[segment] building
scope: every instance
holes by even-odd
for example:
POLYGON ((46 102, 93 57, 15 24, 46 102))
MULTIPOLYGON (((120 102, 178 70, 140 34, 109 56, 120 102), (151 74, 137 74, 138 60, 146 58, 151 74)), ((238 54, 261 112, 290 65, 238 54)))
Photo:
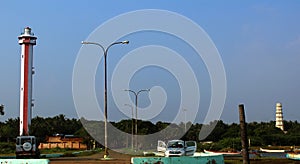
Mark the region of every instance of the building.
POLYGON ((276 123, 275 127, 280 128, 283 132, 284 130, 283 119, 282 104, 280 103, 276 103, 276 123))
POLYGON ((87 149, 87 145, 82 143, 83 142, 83 138, 79 137, 76 137, 72 135, 54 135, 56 136, 51 136, 47 137, 46 142, 44 143, 40 143, 39 145, 39 149, 43 149, 58 148, 56 147, 61 148, 80 149, 87 149))

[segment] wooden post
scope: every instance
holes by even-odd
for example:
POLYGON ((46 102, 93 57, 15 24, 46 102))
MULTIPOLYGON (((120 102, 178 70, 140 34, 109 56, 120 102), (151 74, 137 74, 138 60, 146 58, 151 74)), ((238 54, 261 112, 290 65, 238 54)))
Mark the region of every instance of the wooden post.
POLYGON ((247 131, 245 117, 244 109, 244 105, 242 104, 239 105, 239 110, 240 126, 241 136, 242 152, 243 160, 243 164, 250 164, 249 157, 248 146, 248 142, 247 131))

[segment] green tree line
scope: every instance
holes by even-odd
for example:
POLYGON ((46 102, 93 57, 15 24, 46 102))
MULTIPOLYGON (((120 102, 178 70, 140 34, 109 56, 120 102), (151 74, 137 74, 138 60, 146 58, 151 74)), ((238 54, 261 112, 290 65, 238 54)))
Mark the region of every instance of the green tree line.
MULTIPOLYGON (((42 117, 36 117, 32 119, 30 130, 30 134, 36 136, 40 142, 44 142, 47 136, 51 136, 55 134, 72 134, 84 138, 84 141, 88 146, 92 144, 93 140, 93 136, 97 136, 98 133, 102 133, 104 124, 100 121, 90 121, 83 118, 79 119, 74 118, 70 119, 61 114, 57 116, 44 118, 42 117), (86 129, 92 129, 92 133, 88 134, 86 129)), ((230 148, 240 150, 241 148, 240 135, 240 125, 235 123, 227 124, 220 120, 211 123, 209 124, 201 124, 197 123, 193 124, 189 122, 187 124, 189 128, 185 135, 180 138, 184 140, 193 140, 198 142, 198 147, 201 149, 209 149, 220 150, 226 148, 230 148), (199 140, 199 132, 203 126, 211 126, 216 125, 212 132, 203 140, 199 140), (206 142, 204 141, 210 141, 209 144, 200 144, 206 142)), ((284 121, 285 132, 275 127, 275 121, 271 121, 269 122, 251 122, 247 124, 247 129, 248 137, 250 140, 250 146, 254 146, 265 147, 269 145, 276 146, 289 146, 300 145, 300 124, 296 121, 284 121)), ((164 139, 175 139, 177 133, 182 132, 185 127, 185 123, 173 124, 165 122, 154 122, 138 120, 138 125, 139 129, 138 134, 140 135, 153 134, 162 130, 167 127, 171 127, 171 132, 168 134, 162 134, 164 139)), ((0 142, 13 142, 19 132, 19 118, 10 118, 4 122, 0 122, 0 142)), ((131 134, 132 130, 132 122, 131 118, 126 120, 122 120, 118 122, 111 122, 112 125, 119 130, 131 134)), ((129 146, 128 139, 129 138, 120 140, 113 140, 115 147, 120 146, 129 146)), ((112 136, 115 134, 109 134, 112 136)))

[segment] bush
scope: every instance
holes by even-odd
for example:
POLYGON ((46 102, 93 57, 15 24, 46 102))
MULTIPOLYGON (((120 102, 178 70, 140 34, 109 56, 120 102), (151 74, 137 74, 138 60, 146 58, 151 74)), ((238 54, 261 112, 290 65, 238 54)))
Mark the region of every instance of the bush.
POLYGON ((15 153, 15 149, 16 147, 14 142, 8 142, 10 143, 6 142, 2 142, 1 144, 0 142, 0 154, 8 154, 15 153))
POLYGON ((63 154, 63 157, 75 157, 76 155, 71 152, 67 152, 63 154))

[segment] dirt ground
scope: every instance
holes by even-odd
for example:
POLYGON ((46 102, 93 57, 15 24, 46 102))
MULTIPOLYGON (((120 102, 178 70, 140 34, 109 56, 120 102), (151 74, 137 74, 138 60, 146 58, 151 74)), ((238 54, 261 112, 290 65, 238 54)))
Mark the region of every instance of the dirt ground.
POLYGON ((112 159, 106 160, 102 159, 104 154, 103 153, 103 152, 91 155, 92 156, 76 157, 66 157, 56 158, 50 159, 50 164, 84 164, 94 164, 98 163, 105 164, 130 164, 131 156, 129 155, 118 153, 113 151, 109 151, 110 157, 112 159))

